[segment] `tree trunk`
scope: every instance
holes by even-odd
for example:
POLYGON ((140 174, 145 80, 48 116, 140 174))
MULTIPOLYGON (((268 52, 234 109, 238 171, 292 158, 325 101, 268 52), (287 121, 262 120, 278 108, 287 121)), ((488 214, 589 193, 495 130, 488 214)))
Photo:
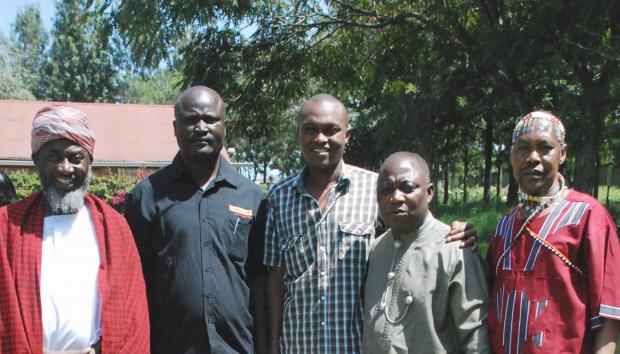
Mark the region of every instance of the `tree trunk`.
POLYGON ((606 195, 606 207, 609 208, 610 206, 610 187, 612 182, 613 174, 613 165, 609 164, 607 169, 606 188, 607 186, 606 195))
POLYGON ((601 141, 602 132, 604 127, 604 120, 609 111, 609 84, 602 83, 582 82, 584 92, 582 96, 581 112, 582 114, 580 118, 581 128, 578 133, 581 138, 581 150, 577 153, 575 171, 574 189, 586 193, 593 195, 598 184, 598 173, 597 171, 601 141))
POLYGON ((256 181, 258 174, 258 164, 259 163, 255 162, 253 164, 253 179, 252 177, 253 182, 257 182, 256 181))
POLYGON ((263 184, 266 184, 267 182, 267 177, 268 161, 265 161, 263 164, 263 184))
POLYGON ((449 200, 449 163, 447 158, 446 157, 445 163, 443 167, 443 205, 447 207, 449 200))
POLYGON ((492 115, 487 114, 485 119, 484 142, 484 150, 485 158, 483 178, 483 204, 488 205, 490 201, 491 172, 492 162, 493 133, 493 124, 494 124, 492 115))
POLYGON ((502 177, 502 151, 498 151, 498 153, 496 159, 497 176, 496 185, 496 203, 499 203, 501 199, 502 177))
POLYGON ((467 144, 465 142, 463 150, 463 162, 464 166, 463 179, 463 203, 467 203, 468 197, 468 188, 467 190, 468 184, 469 160, 469 149, 467 144))

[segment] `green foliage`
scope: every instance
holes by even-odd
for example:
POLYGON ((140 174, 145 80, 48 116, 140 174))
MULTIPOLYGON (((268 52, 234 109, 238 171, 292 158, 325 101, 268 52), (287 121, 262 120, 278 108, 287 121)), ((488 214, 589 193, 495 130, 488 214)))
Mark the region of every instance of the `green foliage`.
POLYGON ((40 190, 41 186, 39 179, 36 173, 33 173, 21 171, 17 171, 8 173, 9 176, 12 182, 15 187, 17 196, 20 200, 40 190))
POLYGON ((27 84, 29 74, 22 62, 17 48, 0 33, 0 99, 34 100, 34 96, 27 84))
POLYGON ((41 67, 45 60, 45 51, 48 39, 48 35, 43 24, 38 7, 31 5, 26 5, 16 16, 12 29, 11 39, 17 52, 17 56, 24 69, 25 74, 22 78, 24 85, 32 92, 36 92, 38 88, 40 77, 41 67))
POLYGON ((153 73, 127 78, 122 95, 124 103, 149 104, 173 104, 180 90, 179 88, 182 77, 178 71, 171 69, 158 69, 153 73))
POLYGON ((123 192, 127 192, 133 188, 139 181, 136 177, 124 175, 95 175, 92 179, 89 189, 90 192, 107 201, 123 192))
MULTIPOLYGON (((94 175, 89 186, 89 192, 107 201, 123 192, 126 192, 132 189, 134 185, 138 183, 144 175, 139 173, 134 176, 130 175, 94 175)), ((16 189, 17 195, 20 199, 28 196, 33 193, 37 192, 42 188, 38 177, 36 173, 20 171, 8 173, 16 189)))
POLYGON ((64 101, 95 102, 113 102, 119 90, 119 79, 115 61, 118 49, 115 45, 111 24, 100 1, 84 0, 66 0, 57 2, 52 43, 48 58, 43 68, 42 85, 39 95, 49 100, 64 101))
MULTIPOLYGON (((289 146, 265 143, 280 139, 283 129, 289 129, 286 112, 299 104, 300 100, 318 92, 327 91, 342 99, 350 110, 354 132, 345 158, 352 163, 374 169, 388 153, 398 150, 414 150, 425 155, 434 171, 460 164, 464 145, 484 139, 484 158, 479 158, 472 147, 472 170, 486 163, 486 172, 491 169, 493 146, 507 145, 514 119, 528 111, 539 108, 557 111, 569 128, 568 140, 575 157, 575 185, 588 192, 595 183, 592 178, 598 154, 602 148, 617 152, 615 145, 602 142, 615 137, 603 133, 618 110, 618 74, 619 4, 612 2, 485 2, 473 8, 469 2, 403 1, 378 2, 360 1, 276 1, 230 2, 213 1, 147 2, 140 0, 125 0, 113 11, 121 32, 131 45, 134 58, 147 67, 157 67, 180 37, 186 39, 179 48, 185 84, 206 83, 218 90, 229 104, 233 131, 244 132, 233 138, 252 149, 261 164, 270 156, 290 155, 289 146)), ((491 183, 484 173, 487 188, 491 183)), ((506 162, 506 152, 499 156, 506 162)))

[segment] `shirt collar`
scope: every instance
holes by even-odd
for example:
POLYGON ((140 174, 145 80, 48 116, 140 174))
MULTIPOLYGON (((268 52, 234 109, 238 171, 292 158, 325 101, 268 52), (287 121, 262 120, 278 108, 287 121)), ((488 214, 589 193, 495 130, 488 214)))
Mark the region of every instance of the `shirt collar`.
MULTIPOLYGON (((348 192, 350 183, 350 173, 348 169, 348 165, 341 161, 342 167, 339 175, 337 179, 336 186, 337 189, 343 189, 344 193, 348 192)), ((306 165, 302 170, 298 172, 295 178, 294 185, 298 193, 303 194, 307 190, 304 184, 304 175, 308 172, 308 168, 306 165)))
MULTIPOLYGON (((403 244, 407 245, 415 240, 419 239, 419 236, 423 234, 433 223, 435 219, 430 210, 428 210, 427 214, 424 219, 421 225, 415 230, 409 232, 400 236, 400 240, 403 244)), ((392 231, 392 239, 395 240, 393 233, 392 231)))
MULTIPOLYGON (((227 183, 236 188, 243 182, 243 177, 239 174, 236 171, 225 158, 220 155, 219 158, 219 167, 215 178, 212 184, 217 184, 223 182, 227 183)), ((169 180, 167 181, 172 182, 184 176, 190 177, 185 168, 180 153, 177 153, 170 166, 169 180)))

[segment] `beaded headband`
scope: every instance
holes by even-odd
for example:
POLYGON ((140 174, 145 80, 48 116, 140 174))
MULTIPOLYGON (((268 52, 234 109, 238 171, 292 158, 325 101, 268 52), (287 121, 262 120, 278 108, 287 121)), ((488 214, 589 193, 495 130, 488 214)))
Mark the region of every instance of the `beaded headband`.
POLYGON ((544 131, 553 129, 554 132, 561 146, 565 146, 565 129, 562 122, 556 116, 549 112, 543 111, 535 111, 527 114, 518 121, 513 131, 512 142, 514 144, 519 136, 529 133, 535 130, 542 130, 544 131))

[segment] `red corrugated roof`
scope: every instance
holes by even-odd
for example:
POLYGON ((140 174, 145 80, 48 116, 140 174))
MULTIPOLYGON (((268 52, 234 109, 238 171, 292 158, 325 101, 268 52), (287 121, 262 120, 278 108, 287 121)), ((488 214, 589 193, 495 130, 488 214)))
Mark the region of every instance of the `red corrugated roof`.
POLYGON ((117 104, 29 101, 0 100, 0 160, 29 160, 31 155, 30 136, 32 120, 36 112, 45 106, 52 104, 62 104, 81 110, 88 116, 90 128, 94 131, 96 138, 94 157, 95 161, 127 162, 150 162, 171 161, 178 149, 174 135, 172 123, 174 119, 173 106, 154 105, 117 104))

